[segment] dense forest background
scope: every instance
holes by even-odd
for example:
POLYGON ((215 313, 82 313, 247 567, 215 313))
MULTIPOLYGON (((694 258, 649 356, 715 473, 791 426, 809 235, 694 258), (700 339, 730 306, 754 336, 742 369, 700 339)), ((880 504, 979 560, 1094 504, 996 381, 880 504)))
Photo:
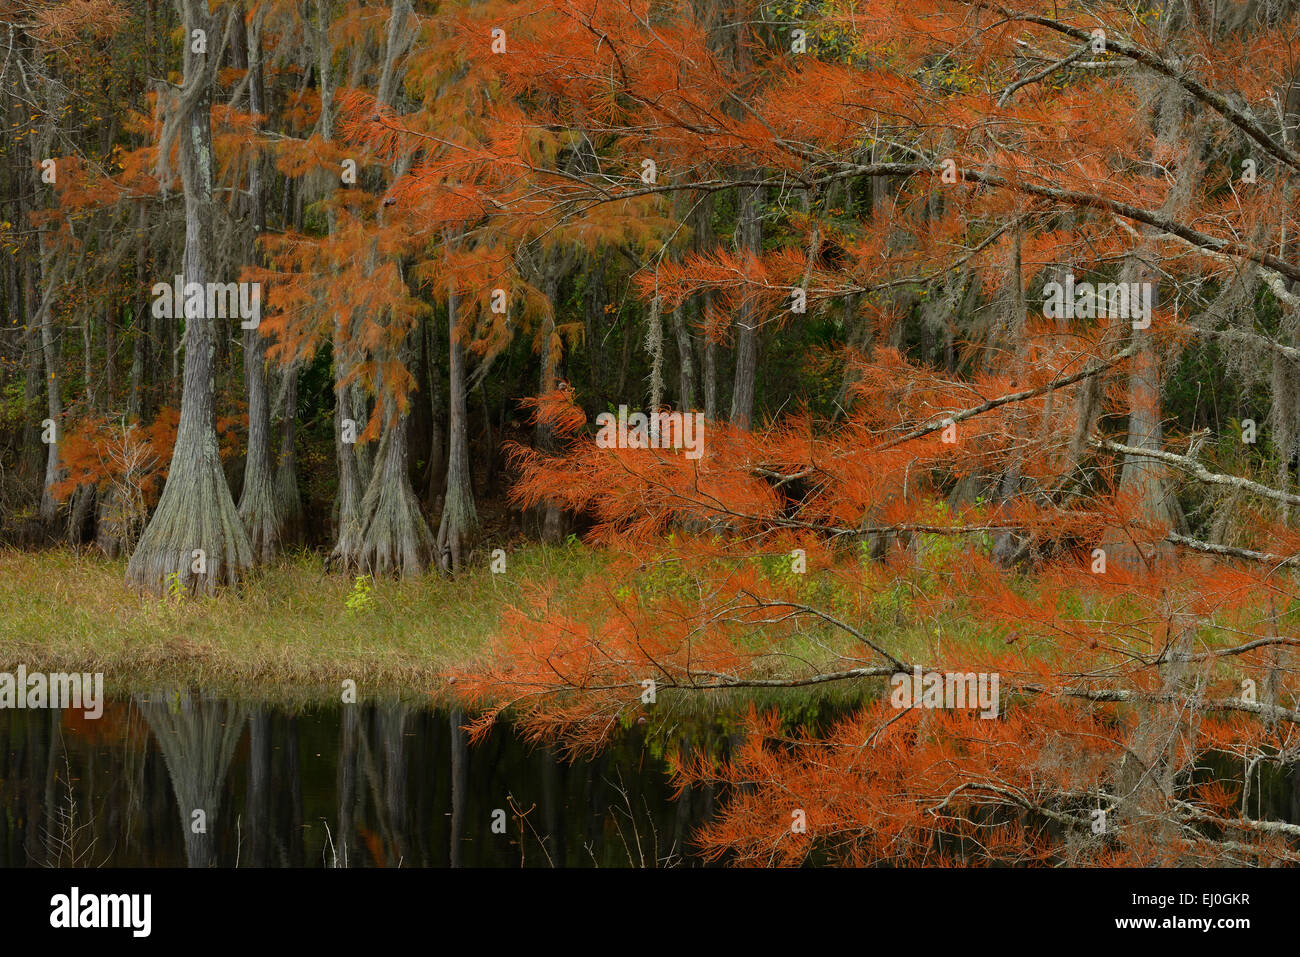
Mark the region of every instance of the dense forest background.
MULTIPOLYGON (((0 341, 0 537, 9 542, 95 544, 111 556, 132 549, 168 472, 182 399, 185 338, 182 320, 152 315, 151 286, 183 271, 188 207, 182 185, 154 175, 160 156, 159 91, 183 83, 181 65, 203 5, 187 5, 184 21, 172 4, 146 0, 133 4, 10 4, 3 159, 4 333, 0 341), (45 157, 57 157, 55 179, 45 182, 45 157)), ((464 443, 465 524, 492 540, 523 533, 552 541, 570 532, 573 518, 507 512, 503 498, 512 474, 502 446, 546 442, 520 402, 548 382, 567 381, 591 415, 623 405, 642 410, 653 391, 679 409, 700 408, 711 419, 753 414, 763 419, 795 402, 829 417, 844 398, 844 374, 834 350, 869 333, 853 302, 759 337, 740 363, 729 333, 705 335, 705 303, 697 298, 654 320, 655 343, 647 343, 649 310, 630 287, 646 263, 646 230, 589 248, 517 251, 547 317, 467 330, 459 372, 451 376, 448 299, 413 281, 402 293, 415 317, 404 344, 403 425, 409 446, 404 476, 426 521, 437 528, 457 441, 464 443)), ((215 280, 234 281, 263 255, 256 240, 269 235, 323 246, 341 212, 382 196, 392 173, 363 161, 350 185, 342 182, 347 151, 334 134, 337 88, 364 88, 405 113, 416 104, 391 75, 418 36, 436 37, 436 4, 220 4, 208 22, 214 48, 208 77, 215 163, 210 210, 200 237, 215 280)), ((237 317, 214 328, 212 368, 222 473, 236 503, 245 500, 249 482, 273 483, 277 524, 266 535, 277 542, 332 549, 340 539, 336 340, 327 334, 297 355, 242 333, 237 317), (249 373, 255 357, 266 377, 249 373)), ((777 199, 720 194, 695 205, 689 222, 695 249, 744 242, 780 246, 788 234, 777 199)), ((898 345, 953 368, 959 319, 918 316, 894 332, 898 345)), ((372 474, 378 427, 378 363, 351 383, 361 479, 372 474)), ((345 274, 317 277, 321 299, 369 266, 363 238, 352 238, 325 252, 345 274)), ((470 122, 466 90, 455 91, 432 108, 431 122, 450 130, 470 122)), ((874 199, 870 180, 844 187, 837 216, 869 215, 874 199)), ((381 326, 390 321, 378 296, 354 321, 381 326)), ((290 294, 266 271, 266 304, 290 294)), ((726 46, 721 8, 702 11, 726 46)), ((288 262, 295 252, 277 243, 275 255, 288 262)), ((776 41, 776 25, 760 30, 776 41)))
MULTIPOLYGON (((422 136, 484 142, 503 90, 467 61, 464 21, 528 23, 523 9, 419 3, 112 3, 5 3, 4 125, 0 148, 0 240, 6 252, 0 289, 0 537, 12 543, 95 543, 110 555, 133 552, 172 468, 191 346, 183 321, 154 315, 151 287, 195 267, 210 281, 262 280, 266 323, 250 334, 233 318, 212 323, 210 370, 220 474, 247 527, 252 553, 305 543, 353 564, 410 571, 458 565, 471 542, 523 534, 554 540, 572 530, 575 517, 547 508, 508 512, 502 496, 513 480, 507 442, 545 448, 552 438, 520 402, 565 382, 589 418, 609 409, 664 403, 742 425, 797 410, 831 422, 844 413, 852 380, 842 349, 895 348, 915 364, 958 378, 997 361, 1006 292, 981 281, 973 262, 926 282, 823 298, 795 321, 749 321, 756 304, 727 298, 723 282, 661 310, 635 287, 658 263, 713 250, 767 252, 807 248, 810 210, 820 219, 818 266, 847 267, 846 247, 901 214, 944 221, 932 197, 920 212, 896 176, 842 176, 818 193, 761 186, 673 193, 634 221, 612 211, 567 235, 461 218, 460 255, 493 249, 514 301, 506 316, 493 312, 483 272, 459 293, 422 260, 458 249, 450 218, 424 229, 384 220, 391 185, 416 162, 416 148, 357 132, 358 110, 386 109, 422 136), (182 126, 202 113, 210 181, 192 175, 182 126), (339 444, 343 419, 357 421, 355 453, 339 444), (407 448, 388 451, 379 439, 393 429, 407 448)), ((1159 373, 1161 427, 1171 435, 1206 429, 1240 465, 1291 483, 1297 436, 1290 323, 1265 284, 1195 290, 1211 315, 1231 314, 1246 335, 1201 334, 1179 339, 1162 358, 1159 373), (1259 423, 1257 443, 1237 442, 1243 420, 1259 423)), ((742 11, 706 2, 681 13, 694 19, 718 62, 759 77, 809 15, 828 17, 840 8, 769 4, 742 11)), ((824 26, 806 57, 852 62, 852 40, 824 26)), ((1217 30, 1283 21, 1284 7, 1244 3, 1217 30)), ((216 565, 246 566, 252 555, 195 529, 216 565)), ((193 501, 204 522, 231 523, 214 493, 193 501)), ((1207 160, 1240 165, 1232 141, 1206 142, 1207 160)), ((1187 500, 1187 521, 1205 531, 1214 519, 1207 502, 1187 500)), ((582 149, 555 160, 581 168, 582 149)), ((660 157, 680 169, 694 157, 660 157)))

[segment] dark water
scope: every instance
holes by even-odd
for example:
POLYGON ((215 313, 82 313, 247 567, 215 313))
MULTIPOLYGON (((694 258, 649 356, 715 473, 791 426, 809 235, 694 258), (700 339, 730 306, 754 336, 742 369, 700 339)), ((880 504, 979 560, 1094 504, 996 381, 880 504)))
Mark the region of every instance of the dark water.
POLYGON ((0 866, 267 866, 272 867, 655 866, 700 864, 690 842, 692 830, 712 815, 717 795, 700 788, 675 800, 665 765, 639 728, 629 732, 594 759, 569 760, 550 748, 525 744, 505 724, 495 728, 487 739, 470 747, 457 713, 396 703, 282 710, 191 693, 110 700, 101 719, 87 721, 79 710, 0 711, 0 866))

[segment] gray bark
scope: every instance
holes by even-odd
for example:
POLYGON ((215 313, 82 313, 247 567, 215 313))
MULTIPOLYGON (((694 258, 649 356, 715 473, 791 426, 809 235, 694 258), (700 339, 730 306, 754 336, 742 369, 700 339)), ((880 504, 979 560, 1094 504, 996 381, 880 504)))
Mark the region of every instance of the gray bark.
MULTIPOLYGON (((238 511, 249 537, 255 560, 269 562, 280 549, 282 528, 280 508, 281 500, 277 494, 271 458, 271 429, 266 362, 267 341, 260 328, 243 330, 244 368, 248 407, 248 442, 242 491, 238 511)), ((252 113, 263 115, 260 16, 246 33, 247 52, 246 57, 249 76, 249 106, 252 113)), ((255 242, 265 227, 265 181, 260 154, 254 151, 250 172, 250 200, 255 242)))
POLYGON ((296 431, 297 419, 298 369, 296 363, 283 371, 282 404, 282 416, 280 422, 279 455, 275 476, 275 492, 278 502, 278 511, 281 518, 281 545, 302 545, 306 538, 305 520, 296 470, 296 431))
POLYGON ((454 290, 448 294, 449 334, 449 446, 446 488, 436 544, 436 553, 441 570, 455 573, 463 567, 478 521, 471 480, 468 435, 465 359, 465 348, 460 336, 457 295, 454 290))
MULTIPOLYGON (((62 438, 63 414, 58 356, 53 317, 53 301, 62 273, 64 263, 54 264, 54 255, 43 228, 37 228, 39 302, 35 321, 38 329, 45 374, 48 418, 55 424, 55 440, 48 443, 45 470, 38 516, 43 532, 48 535, 53 532, 58 513, 58 503, 53 494, 53 485, 60 479, 59 442, 62 438)), ((40 182, 39 163, 52 152, 53 122, 48 120, 42 127, 40 134, 32 139, 33 181, 37 196, 45 195, 50 187, 40 182)), ((52 85, 47 116, 53 117, 60 114, 63 98, 54 91, 62 91, 62 86, 52 85)))
POLYGON ((430 413, 429 457, 426 470, 425 499, 434 512, 441 510, 441 491, 444 486, 446 473, 446 439, 443 432, 441 375, 437 359, 436 321, 431 319, 423 325, 422 340, 430 413))
MULTIPOLYGON (((753 422, 758 355, 759 318, 752 302, 747 301, 742 305, 736 318, 735 363, 731 416, 732 424, 748 431, 753 422)), ((757 186, 741 190, 739 218, 736 233, 737 252, 758 255, 761 250, 761 207, 764 188, 757 186)))
MULTIPOLYGON (((185 367, 180 420, 168 477, 158 506, 128 565, 127 584, 156 593, 166 591, 170 578, 191 593, 213 593, 223 584, 234 584, 252 564, 252 550, 228 486, 220 458, 214 419, 214 388, 215 320, 196 316, 185 318, 185 367)), ((185 45, 184 86, 174 95, 172 120, 180 140, 181 170, 186 212, 184 282, 204 284, 210 279, 208 241, 212 233, 212 182, 214 158, 210 122, 210 86, 216 66, 216 43, 212 41, 207 54, 195 54, 189 44, 185 45)), ((210 39, 216 34, 201 0, 184 0, 186 37, 195 29, 206 29, 210 39)))
POLYGON ((685 321, 683 304, 679 303, 672 311, 672 322, 678 349, 679 363, 679 382, 678 409, 685 411, 693 408, 695 399, 695 379, 692 336, 685 321))
MULTIPOLYGON (((543 283, 545 296, 551 304, 551 313, 547 320, 548 332, 543 344, 539 382, 539 395, 553 391, 557 385, 556 360, 550 345, 550 335, 554 333, 555 321, 555 312, 558 307, 558 276, 551 271, 543 283)), ((538 507, 538 514, 541 538, 544 542, 555 543, 563 537, 565 524, 563 512, 554 505, 547 503, 538 507)), ((552 430, 545 424, 539 422, 535 435, 536 448, 553 451, 555 445, 552 430)))
MULTIPOLYGON (((335 443, 339 474, 337 498, 336 541, 330 560, 330 564, 339 563, 346 567, 351 563, 353 556, 359 553, 361 544, 361 503, 363 488, 354 443, 344 441, 345 432, 359 431, 361 425, 351 407, 351 390, 347 385, 335 388, 335 443)), ((336 377, 346 374, 347 365, 346 354, 336 353, 336 377)), ((336 327, 335 340, 337 349, 344 349, 342 333, 336 327)))
MULTIPOLYGON (((350 437, 361 430, 363 423, 354 399, 352 384, 342 384, 352 369, 354 359, 340 319, 335 322, 333 341, 335 388, 335 448, 339 477, 335 508, 335 545, 328 562, 348 567, 360 551, 362 524, 360 509, 364 486, 355 442, 344 441, 345 433, 350 437)), ((331 73, 332 49, 329 39, 329 10, 325 0, 317 0, 314 30, 321 109, 318 130, 322 140, 329 141, 333 135, 333 91, 331 73)), ((334 221, 332 211, 329 217, 329 231, 333 233, 334 221)))
POLYGON ((407 417, 398 417, 392 403, 388 402, 390 426, 383 431, 372 477, 362 501, 360 511, 363 523, 358 550, 354 559, 355 565, 373 575, 394 573, 402 577, 418 576, 426 569, 433 550, 433 538, 423 516, 409 478, 407 417))
MULTIPOLYGON (((48 417, 55 425, 54 440, 48 443, 39 514, 41 525, 47 533, 51 531, 57 518, 58 504, 53 494, 53 485, 59 480, 59 443, 63 426, 62 415, 61 386, 52 317, 52 286, 48 280, 39 307, 38 323, 45 373, 48 417)), ((47 276, 47 270, 43 268, 41 273, 47 276)), ((42 260, 48 258, 42 253, 42 260)))
MULTIPOLYGON (((374 573, 392 572, 404 577, 422 574, 428 564, 433 550, 433 541, 410 480, 408 445, 408 412, 402 410, 394 398, 381 392, 384 415, 382 440, 370 471, 363 457, 362 478, 368 483, 360 508, 362 526, 360 547, 354 558, 357 565, 374 573)), ((390 16, 378 100, 382 106, 391 106, 400 86, 396 64, 411 42, 413 34, 406 26, 412 9, 408 0, 393 0, 390 16)), ((396 349, 396 358, 408 367, 414 355, 409 330, 396 349)), ((396 163, 399 175, 410 159, 402 156, 396 163)))
MULTIPOLYGON (((1164 443, 1161 419, 1161 372, 1151 328, 1131 330, 1135 352, 1128 371, 1129 400, 1128 445, 1145 451, 1160 451, 1164 443)), ((1153 521, 1168 521, 1175 530, 1182 530, 1183 518, 1176 499, 1165 486, 1164 470, 1148 455, 1132 454, 1125 457, 1120 478, 1120 491, 1135 498, 1140 518, 1153 521)), ((1174 216, 1191 199, 1203 171, 1199 150, 1203 135, 1199 122, 1193 122, 1187 162, 1180 163, 1161 213, 1174 216)), ((1159 141, 1167 148, 1188 135, 1183 112, 1184 98, 1175 83, 1161 80, 1156 87, 1157 133, 1159 141)), ((1151 307, 1153 313, 1160 306, 1161 280, 1152 241, 1145 238, 1126 260, 1120 274, 1121 283, 1150 282, 1152 286, 1151 307)), ((1123 537, 1110 546, 1121 562, 1140 563, 1152 556, 1137 555, 1123 537)))
POLYGON ((41 473, 42 448, 40 438, 41 432, 39 414, 36 410, 42 384, 44 361, 38 328, 33 321, 37 306, 32 264, 28 261, 24 270, 23 286, 25 335, 24 340, 25 375, 24 390, 24 408, 27 412, 27 421, 22 444, 23 453, 19 473, 20 480, 25 488, 35 489, 41 473))

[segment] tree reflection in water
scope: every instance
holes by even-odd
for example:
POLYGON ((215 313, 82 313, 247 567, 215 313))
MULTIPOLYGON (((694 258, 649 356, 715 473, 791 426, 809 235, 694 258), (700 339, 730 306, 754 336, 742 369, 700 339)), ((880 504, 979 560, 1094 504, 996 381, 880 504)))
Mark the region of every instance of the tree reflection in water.
MULTIPOLYGON (((692 863, 690 833, 711 813, 714 794, 698 787, 675 802, 665 763, 636 727, 591 759, 570 760, 553 748, 528 745, 502 723, 472 747, 463 726, 472 717, 459 710, 432 709, 401 701, 292 709, 185 691, 113 699, 100 720, 86 722, 56 711, 0 711, 0 866, 36 866, 76 861, 97 866, 288 867, 660 866, 692 863), (76 821, 75 853, 62 845, 67 819, 76 821), (203 811, 205 827, 198 827, 194 811, 203 811)), ((692 747, 716 747, 725 736, 707 729, 690 732, 692 747)))
POLYGON ((214 837, 220 820, 220 809, 224 786, 236 745, 242 736, 247 716, 247 707, 197 692, 170 692, 135 696, 135 704, 147 722, 163 755, 172 783, 183 829, 187 864, 191 867, 208 867, 216 863, 214 837))

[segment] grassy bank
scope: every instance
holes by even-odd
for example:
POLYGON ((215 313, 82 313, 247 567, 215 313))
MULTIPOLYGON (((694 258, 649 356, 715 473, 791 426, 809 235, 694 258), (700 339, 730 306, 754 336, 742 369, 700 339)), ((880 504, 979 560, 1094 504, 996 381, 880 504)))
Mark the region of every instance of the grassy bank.
MULTIPOLYGON (((495 575, 479 565, 453 581, 433 574, 414 581, 368 580, 360 587, 354 577, 324 573, 320 555, 306 553, 286 558, 218 597, 196 600, 139 596, 124 585, 125 562, 63 550, 28 552, 0 547, 0 671, 102 672, 109 693, 124 694, 171 686, 197 687, 239 699, 291 705, 339 701, 342 680, 355 679, 361 699, 397 697, 428 703, 430 694, 446 699, 438 674, 480 655, 509 603, 522 602, 527 586, 550 579, 564 596, 567 587, 603 573, 606 561, 594 550, 572 543, 558 546, 528 545, 510 553, 508 573, 495 575)), ((702 695, 662 695, 660 714, 677 718, 708 717, 754 703, 798 715, 857 700, 865 684, 852 682, 801 688, 723 691, 702 695)), ((795 639, 784 637, 767 676, 853 647, 840 636, 821 628, 795 639)), ((760 647, 765 640, 761 627, 751 637, 760 647)))
POLYGON ((171 684, 199 686, 235 696, 272 700, 338 699, 341 681, 355 679, 360 694, 418 697, 434 689, 437 671, 473 656, 495 629, 502 607, 519 598, 528 580, 576 581, 599 570, 600 557, 580 545, 533 546, 512 553, 508 574, 492 575, 486 567, 477 568, 453 581, 433 575, 407 583, 380 580, 360 589, 352 577, 323 574, 320 556, 306 554, 291 558, 257 575, 239 590, 214 599, 181 601, 138 596, 123 585, 125 562, 62 551, 32 553, 0 548, 0 670, 102 672, 108 689, 121 692, 171 684))

